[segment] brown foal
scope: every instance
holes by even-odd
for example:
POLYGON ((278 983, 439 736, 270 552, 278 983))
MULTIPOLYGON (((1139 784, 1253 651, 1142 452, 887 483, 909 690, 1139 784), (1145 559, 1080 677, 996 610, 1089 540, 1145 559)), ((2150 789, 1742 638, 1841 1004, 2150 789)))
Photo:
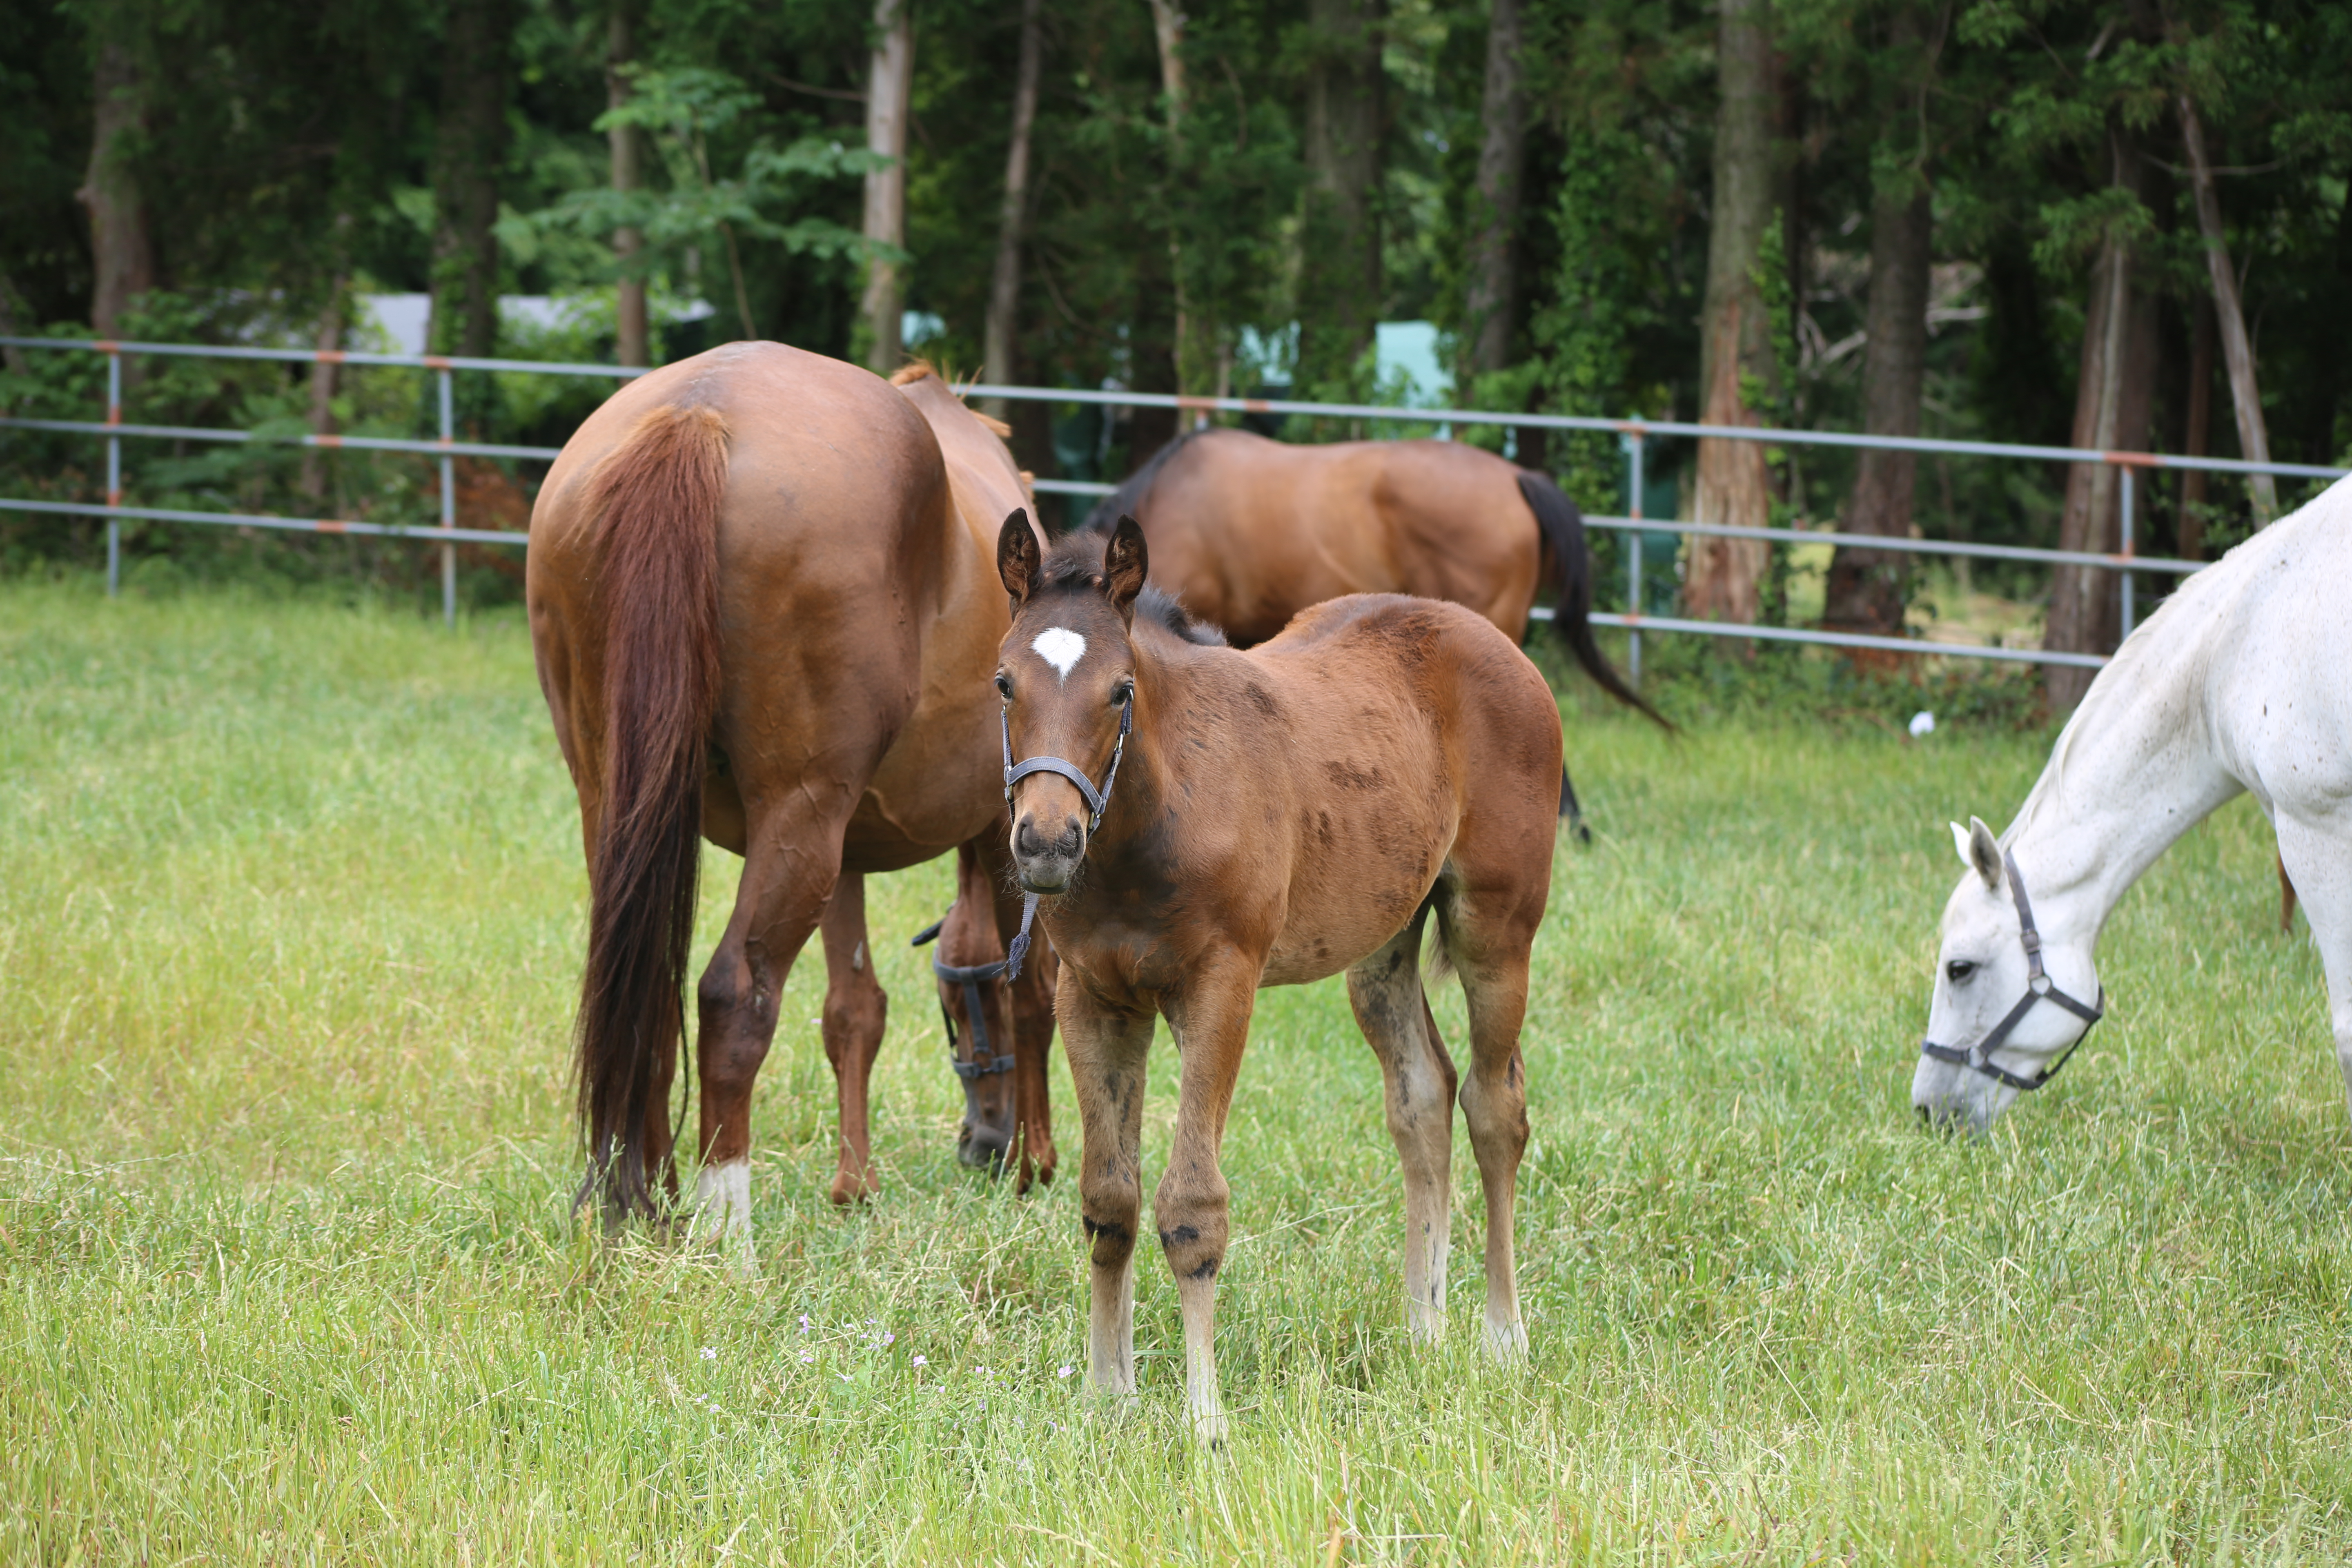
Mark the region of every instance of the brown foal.
MULTIPOLYGON (((820 1028, 838 1084, 842 1148, 831 1195, 844 1203, 873 1192, 866 1090, 887 1011, 866 943, 863 878, 969 845, 979 888, 1007 863, 1001 789, 990 762, 986 679, 1008 616, 990 570, 999 519, 1024 500, 1019 471, 982 419, 915 370, 898 389, 859 368, 772 343, 738 343, 660 369, 625 387, 584 423, 554 465, 534 507, 526 592, 540 678, 580 801, 591 888, 589 942, 577 1031, 581 1110, 590 1151, 590 1186, 615 1220, 676 1193, 667 1100, 679 1047, 702 838, 744 858, 733 910, 699 984, 699 1219, 727 1237, 748 1237, 750 1111, 753 1082, 773 1037, 785 976, 808 937, 821 929, 829 978, 820 1028)), ((1020 1070, 968 1079, 964 1159, 992 1165, 1017 1143, 1023 1179, 1054 1166, 1044 1075, 1045 1038, 1024 1039, 1020 1070)), ((988 896, 953 934, 956 964, 999 959, 1018 901, 988 896)), ((1009 1008, 1011 1030, 1051 1028, 1042 992, 1009 1008)))
POLYGON ((1553 693, 1511 639, 1466 608, 1392 595, 1344 596, 1305 612, 1281 636, 1245 654, 1224 646, 1146 583, 1147 544, 1131 518, 1109 534, 1074 533, 1042 555, 1025 514, 1013 514, 1000 531, 997 563, 1014 614, 998 663, 1014 864, 1062 963, 1055 999, 1085 1129, 1080 1201, 1092 1253, 1089 1371, 1097 1389, 1123 1396, 1135 1390, 1132 1312, 1145 1066, 1157 1016, 1165 1016, 1182 1058, 1176 1132, 1153 1202, 1155 1226, 1178 1286, 1186 1346, 1188 1407, 1197 1433, 1213 1441, 1223 1430, 1212 1346, 1215 1281, 1227 1247, 1229 1190, 1217 1159, 1257 989, 1345 973, 1357 1021, 1380 1060, 1407 1196, 1403 1280, 1409 1329, 1433 1339, 1444 1327, 1454 1066, 1433 1025, 1418 963, 1427 917, 1467 994, 1471 1061, 1458 1091, 1486 1193, 1486 1344, 1506 1360, 1525 1352, 1512 1250, 1516 1174, 1528 1136, 1521 1036, 1532 942, 1546 909, 1558 817, 1562 730, 1553 693))

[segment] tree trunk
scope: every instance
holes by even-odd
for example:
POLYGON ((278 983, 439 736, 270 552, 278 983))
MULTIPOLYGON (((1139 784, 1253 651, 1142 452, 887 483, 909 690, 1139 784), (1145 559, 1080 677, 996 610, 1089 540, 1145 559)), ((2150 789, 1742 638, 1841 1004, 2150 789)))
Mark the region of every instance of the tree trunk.
MULTIPOLYGON (((902 250, 905 238, 906 161, 913 50, 910 0, 877 0, 874 26, 878 38, 872 52, 867 100, 868 150, 888 162, 868 172, 865 178, 864 236, 872 244, 902 250)), ((869 342, 866 363, 878 374, 887 375, 898 368, 904 357, 902 336, 903 287, 898 261, 878 255, 869 256, 867 279, 861 309, 869 342)))
MULTIPOLYGON (((614 232, 612 242, 619 271, 616 293, 616 353, 618 364, 628 368, 650 365, 650 340, 646 279, 636 267, 645 244, 639 228, 624 225, 614 232)), ((632 0, 614 0, 609 12, 606 69, 608 110, 619 110, 628 101, 631 89, 625 68, 635 61, 630 14, 632 0)), ((641 188, 640 140, 636 127, 615 124, 608 132, 612 190, 625 196, 641 188)))
POLYGON ((499 254, 495 230, 499 206, 499 178, 507 151, 507 109, 509 86, 508 50, 513 19, 508 0, 460 0, 450 8, 436 146, 435 173, 437 214, 430 334, 436 353, 486 357, 495 352, 498 331, 499 254))
POLYGON ((110 39, 98 45, 94 71, 92 145, 85 180, 76 197, 89 210, 93 267, 92 324, 98 338, 119 338, 121 317, 132 300, 155 287, 154 254, 142 197, 130 158, 145 126, 145 88, 130 45, 110 39))
MULTIPOLYGON (((2217 334, 2210 301, 2192 299, 2189 303, 2191 324, 2191 343, 2184 438, 2184 454, 2196 458, 2209 456, 2212 376, 2217 334)), ((2181 560, 2200 559, 2203 521, 2202 507, 2207 498, 2208 472, 2202 469, 2183 469, 2180 481, 2180 504, 2177 526, 2177 553, 2181 560)))
MULTIPOLYGON (((2152 416, 2150 388, 2156 354, 2156 300, 2138 278, 2136 248, 2119 226, 2110 229, 2093 272, 2086 308, 2072 446, 2100 450, 2144 449, 2152 416)), ((2091 567, 2055 567, 2044 647, 2054 651, 2111 652, 2120 626, 2116 574, 2091 567)), ((2058 543, 2062 551, 2108 553, 2117 548, 2120 487, 2117 468, 2108 464, 2078 464, 2070 468, 2058 543)), ((2045 686, 2053 713, 2072 711, 2095 672, 2086 668, 2052 666, 2045 669, 2045 686)), ((2138 195, 2145 176, 2137 149, 2121 131, 2111 131, 2112 184, 2138 195)))
POLYGON ((1381 57, 1385 0, 1307 0, 1311 48, 1307 86, 1307 189, 1301 235, 1298 391, 1303 394, 1369 392, 1353 381, 1356 363, 1373 342, 1384 288, 1378 205, 1384 121, 1384 74, 1381 57))
MULTIPOLYGON (((2265 421, 2261 408, 2254 358, 2244 322, 2235 274, 2230 261, 2219 202, 2200 123, 2192 100, 2183 93, 2176 100, 2189 162, 2190 181, 2207 259, 2216 318, 2231 390, 2242 457, 2251 462, 2269 462, 2270 455, 2265 421)), ((2249 474, 2248 479, 2257 528, 2266 526, 2277 514, 2275 478, 2268 474, 2249 474)))
POLYGON ((1491 0, 1482 112, 1484 135, 1477 172, 1463 327, 1470 346, 1464 391, 1474 377, 1503 370, 1512 362, 1517 305, 1517 246, 1526 135, 1526 115, 1520 0, 1491 0))
MULTIPOLYGON (((336 426, 331 404, 337 389, 338 363, 331 360, 315 360, 310 366, 308 427, 312 435, 333 435, 336 426)), ((314 347, 322 353, 341 347, 344 306, 350 279, 340 274, 333 281, 331 296, 318 321, 314 347)), ((298 482, 301 493, 315 500, 323 500, 327 494, 326 450, 310 446, 304 449, 298 482)), ((339 228, 349 220, 338 218, 339 228)))
MULTIPOLYGON (((1763 242, 1771 216, 1773 99, 1765 0, 1721 0, 1718 49, 1719 101, 1715 140, 1708 273, 1703 320, 1702 423, 1756 424, 1740 394, 1742 371, 1769 383, 1775 374, 1767 310, 1756 278, 1763 242)), ((1685 603, 1694 616, 1752 624, 1758 617, 1760 579, 1769 553, 1764 541, 1693 535, 1685 576, 1685 603)), ((1762 447, 1752 441, 1701 440, 1694 513, 1700 521, 1760 527, 1769 521, 1769 486, 1762 447)))
MULTIPOLYGON (((1042 50, 1041 0, 1023 0, 1019 60, 991 293, 984 325, 984 378, 992 384, 1010 384, 1019 373, 1017 356, 1019 293, 1027 207, 1029 150, 1040 76, 1042 50)), ((1009 418, 1008 400, 988 399, 984 406, 993 417, 1009 418)))
MULTIPOLYGON (((1182 49, 1186 17, 1173 0, 1150 0, 1165 102, 1168 194, 1166 211, 1171 225, 1167 242, 1174 296, 1174 374, 1177 391, 1198 395, 1212 386, 1215 371, 1214 335, 1196 307, 1184 258, 1181 225, 1190 205, 1184 186, 1189 175, 1183 138, 1188 100, 1182 49)), ((1197 415, 1197 423, 1206 425, 1207 415, 1197 415)))
MULTIPOLYGON (((1868 434, 1907 437, 1919 435, 1933 237, 1931 200, 1919 147, 1898 176, 1879 178, 1873 194, 1873 237, 1863 389, 1864 429, 1868 434)), ((1843 549, 1836 552, 1827 578, 1823 626, 1885 637, 1900 634, 1908 593, 1906 557, 1892 552, 1843 549)), ((1913 521, 1916 456, 1907 451, 1864 449, 1843 531, 1894 538, 1908 536, 1913 521)), ((1894 13, 1887 38, 1889 53, 1917 72, 1917 87, 1892 102, 1881 133, 1881 146, 1890 150, 1915 142, 1929 77, 1926 63, 1914 58, 1925 41, 1919 13, 1906 6, 1894 13)))

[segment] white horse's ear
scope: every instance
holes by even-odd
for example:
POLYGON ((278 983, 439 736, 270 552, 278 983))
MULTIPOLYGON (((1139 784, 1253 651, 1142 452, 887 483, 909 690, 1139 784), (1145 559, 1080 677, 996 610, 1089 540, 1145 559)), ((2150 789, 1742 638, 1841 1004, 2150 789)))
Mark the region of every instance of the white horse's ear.
POLYGON ((1947 823, 1951 832, 1958 857, 1965 868, 1974 869, 1974 864, 1969 848, 1969 836, 1968 828, 1956 822, 1947 823))
POLYGON ((1963 857, 1984 881, 1989 889, 1998 891, 2002 885, 2003 863, 1997 839, 1987 825, 1979 818, 1972 816, 1963 857))

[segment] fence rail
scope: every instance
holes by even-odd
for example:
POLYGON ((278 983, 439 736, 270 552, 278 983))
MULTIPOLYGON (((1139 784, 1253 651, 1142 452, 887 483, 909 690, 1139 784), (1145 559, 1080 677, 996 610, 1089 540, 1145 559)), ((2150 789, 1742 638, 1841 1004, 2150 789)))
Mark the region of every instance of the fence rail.
MULTIPOLYGON (((1591 622, 1628 632, 1630 675, 1638 681, 1644 630, 2094 668, 2106 661, 2098 655, 1677 618, 1640 614, 1643 533, 1707 535, 2106 570, 2119 573, 2124 635, 2133 629, 2137 573, 2189 575, 2203 563, 2138 554, 2135 547, 2136 475, 2158 468, 2333 479, 2352 471, 2326 466, 2136 452, 1588 416, 1019 386, 978 383, 959 388, 965 396, 1099 405, 1426 424, 1448 437, 1455 425, 1608 433, 1625 440, 1631 516, 1588 515, 1587 525, 1626 533, 1629 612, 1595 612, 1591 622), (1646 443, 1660 437, 1739 440, 1775 446, 1857 448, 2113 467, 2119 471, 2120 551, 2101 553, 1946 541, 1647 519, 1641 512, 1646 443)), ((560 448, 456 440, 451 379, 457 372, 493 372, 632 378, 647 373, 638 368, 486 358, 0 335, 0 347, 103 353, 108 361, 107 419, 100 422, 0 417, 0 427, 102 437, 108 445, 106 504, 0 497, 0 510, 104 518, 108 524, 108 592, 119 591, 121 519, 408 539, 441 546, 445 617, 455 621, 455 543, 524 546, 526 534, 457 528, 453 464, 457 456, 552 460, 560 448), (439 459, 441 523, 425 529, 366 521, 125 506, 120 450, 124 438, 266 444, 419 454, 439 459), (438 439, 259 432, 210 427, 128 424, 122 420, 121 363, 126 353, 417 369, 436 376, 438 439)), ((1084 498, 1115 494, 1113 484, 1040 478, 1037 492, 1084 498)))

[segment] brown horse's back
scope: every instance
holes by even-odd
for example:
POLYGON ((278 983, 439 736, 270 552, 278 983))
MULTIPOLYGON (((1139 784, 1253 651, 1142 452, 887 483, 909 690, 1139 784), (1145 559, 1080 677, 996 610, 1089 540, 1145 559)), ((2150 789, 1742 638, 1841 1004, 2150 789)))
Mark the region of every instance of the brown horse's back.
POLYGON ((1407 593, 1465 605, 1515 639, 1522 636, 1539 578, 1540 544, 1512 463, 1465 444, 1427 440, 1297 446, 1234 429, 1196 435, 1171 455, 1134 507, 1150 546, 1154 580, 1242 646, 1269 639, 1307 606, 1349 593, 1407 593))

